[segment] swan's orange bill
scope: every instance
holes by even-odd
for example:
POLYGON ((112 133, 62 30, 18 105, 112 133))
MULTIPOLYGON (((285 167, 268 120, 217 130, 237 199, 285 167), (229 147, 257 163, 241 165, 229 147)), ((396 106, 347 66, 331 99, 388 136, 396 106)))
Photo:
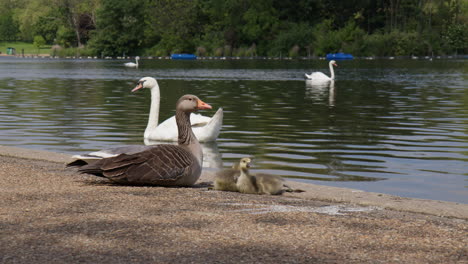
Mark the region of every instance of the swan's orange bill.
POLYGON ((198 98, 197 105, 197 109, 201 110, 206 109, 212 109, 212 106, 206 103, 199 99, 198 98))
POLYGON ((339 66, 335 63, 332 64, 336 67, 337 67, 339 66))
POLYGON ((140 84, 139 82, 135 88, 130 91, 133 92, 134 92, 142 88, 143 88, 143 83, 140 82, 140 84))

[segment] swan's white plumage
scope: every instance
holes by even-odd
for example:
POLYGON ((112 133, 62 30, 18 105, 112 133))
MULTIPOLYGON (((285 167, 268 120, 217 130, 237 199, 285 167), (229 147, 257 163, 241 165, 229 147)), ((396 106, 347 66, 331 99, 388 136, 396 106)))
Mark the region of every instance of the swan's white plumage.
POLYGON ((305 74, 308 79, 313 80, 317 79, 317 80, 321 79, 319 80, 330 80, 332 79, 323 73, 321 72, 312 72, 314 73, 309 74, 311 75, 305 74))
MULTIPOLYGON (((197 138, 200 142, 204 142, 215 141, 219 135, 222 124, 223 114, 222 108, 219 108, 215 114, 212 118, 200 115, 201 114, 192 114, 190 118, 192 126, 192 130, 197 138)), ((177 141, 178 135, 177 128, 174 115, 155 127, 150 129, 146 129, 144 135, 144 139, 167 141, 177 141)))
POLYGON ((313 72, 310 74, 305 74, 306 79, 310 81, 312 81, 316 83, 320 83, 327 82, 331 81, 335 79, 335 76, 333 66, 337 66, 336 62, 333 60, 329 62, 329 67, 331 75, 330 77, 321 72, 313 72))
MULTIPOLYGON (((149 140, 160 141, 178 141, 178 131, 174 115, 158 125, 160 102, 160 90, 156 79, 149 77, 145 77, 139 80, 139 85, 132 90, 135 91, 144 88, 149 88, 151 91, 151 104, 149 117, 147 126, 144 133, 144 138, 149 140)), ((190 118, 193 132, 199 141, 200 142, 208 142, 216 140, 220 132, 223 119, 223 111, 220 107, 212 118, 193 113, 190 118)))
POLYGON ((140 58, 138 55, 136 58, 135 56, 135 63, 131 62, 124 63, 124 66, 129 67, 138 68, 139 65, 138 62, 140 58))

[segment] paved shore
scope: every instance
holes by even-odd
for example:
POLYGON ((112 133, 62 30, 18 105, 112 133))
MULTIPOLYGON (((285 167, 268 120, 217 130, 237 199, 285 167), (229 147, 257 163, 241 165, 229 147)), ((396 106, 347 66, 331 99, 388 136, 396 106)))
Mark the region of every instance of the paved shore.
POLYGON ((212 171, 206 171, 196 186, 191 188, 135 187, 114 185, 95 177, 77 174, 63 165, 71 159, 68 155, 0 146, 0 200, 0 263, 372 263, 468 263, 468 204, 405 198, 348 189, 296 183, 290 184, 307 192, 277 196, 251 195, 207 190, 207 184, 212 180, 212 171))

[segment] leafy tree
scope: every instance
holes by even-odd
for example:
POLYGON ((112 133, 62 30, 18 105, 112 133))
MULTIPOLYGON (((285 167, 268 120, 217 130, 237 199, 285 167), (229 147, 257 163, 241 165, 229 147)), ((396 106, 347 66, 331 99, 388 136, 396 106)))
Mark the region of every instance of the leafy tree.
POLYGON ((19 32, 19 28, 17 22, 14 20, 11 12, 3 12, 5 13, 0 13, 0 40, 4 40, 9 41, 16 40, 17 36, 19 32))
POLYGON ((280 1, 272 1, 273 8, 277 11, 278 15, 278 19, 286 23, 299 23, 316 24, 320 22, 323 18, 321 12, 325 5, 325 1, 311 0, 284 0, 280 1))
POLYGON ((52 44, 56 38, 57 31, 60 26, 61 26, 61 22, 59 18, 55 16, 57 10, 55 10, 51 9, 47 15, 39 17, 35 22, 32 27, 33 28, 33 32, 32 32, 35 36, 39 35, 43 37, 46 42, 52 44))
POLYGON ((47 0, 33 0, 29 1, 24 1, 21 6, 17 6, 15 9, 16 16, 19 23, 20 35, 20 39, 24 41, 28 41, 32 42, 34 37, 39 34, 36 25, 41 19, 48 17, 48 14, 51 14, 54 6, 50 4, 47 0))
POLYGON ((275 29, 278 25, 278 21, 277 14, 276 10, 272 6, 272 1, 253 1, 251 5, 248 9, 243 15, 242 18, 244 22, 242 25, 241 31, 246 41, 255 42, 259 36, 263 36, 265 38, 271 37, 271 34, 275 29))
POLYGON ((70 28, 63 25, 59 27, 56 33, 56 39, 55 37, 56 43, 65 48, 68 48, 73 46, 73 43, 75 43, 76 37, 75 32, 70 28))
MULTIPOLYGON (((242 43, 242 27, 245 22, 243 19, 243 15, 247 12, 249 6, 252 1, 244 0, 200 0, 200 10, 202 13, 201 17, 207 17, 206 22, 203 26, 203 33, 202 40, 209 43, 212 39, 216 43, 221 46, 225 45, 231 47, 239 47, 242 43)), ((223 54, 227 56, 231 54, 223 54)))
POLYGON ((46 43, 45 39, 41 36, 37 35, 39 36, 35 36, 34 39, 33 45, 38 48, 38 55, 39 53, 40 48, 46 44, 46 43))
POLYGON ((450 50, 456 52, 454 53, 462 52, 467 49, 468 37, 468 27, 467 25, 457 24, 451 24, 453 25, 449 25, 447 30, 444 34, 444 39, 447 45, 450 50))
POLYGON ((144 39, 144 21, 141 20, 144 18, 144 10, 147 8, 146 1, 142 0, 101 0, 101 5, 96 14, 96 31, 91 41, 90 45, 100 54, 107 56, 119 56, 123 54, 134 54, 141 47, 142 39, 144 39))
POLYGON ((190 0, 160 0, 154 2, 150 7, 151 16, 149 16, 148 25, 151 29, 154 35, 160 36, 161 40, 158 44, 156 48, 161 54, 157 55, 166 55, 175 52, 194 52, 195 48, 194 40, 198 38, 200 34, 199 25, 197 21, 198 11, 198 2, 190 0))
POLYGON ((314 38, 313 31, 312 27, 305 23, 284 23, 281 27, 280 31, 268 47, 268 55, 271 56, 287 55, 291 48, 297 46, 298 52, 300 54, 307 56, 311 55, 311 44, 314 38))
POLYGON ((94 30, 95 26, 96 18, 95 11, 99 4, 98 3, 99 0, 55 0, 57 4, 64 25, 74 32, 76 46, 80 47, 88 41, 89 37, 89 31, 94 30))
POLYGON ((333 20, 327 19, 322 22, 314 27, 314 34, 315 38, 312 44, 313 55, 323 56, 330 52, 340 51, 341 44, 336 35, 333 31, 333 20))

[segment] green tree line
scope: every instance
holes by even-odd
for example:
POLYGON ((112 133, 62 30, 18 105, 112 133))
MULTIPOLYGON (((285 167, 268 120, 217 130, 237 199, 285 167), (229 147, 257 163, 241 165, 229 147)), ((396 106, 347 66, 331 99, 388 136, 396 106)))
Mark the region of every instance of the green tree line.
POLYGON ((259 0, 252 1, 248 0, 0 0, 0 41, 11 41, 42 42, 81 54, 111 56, 134 55, 162 56, 174 53, 195 53, 201 56, 322 56, 330 52, 344 52, 359 56, 390 56, 468 54, 468 1, 464 0, 259 0))

